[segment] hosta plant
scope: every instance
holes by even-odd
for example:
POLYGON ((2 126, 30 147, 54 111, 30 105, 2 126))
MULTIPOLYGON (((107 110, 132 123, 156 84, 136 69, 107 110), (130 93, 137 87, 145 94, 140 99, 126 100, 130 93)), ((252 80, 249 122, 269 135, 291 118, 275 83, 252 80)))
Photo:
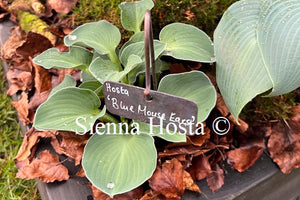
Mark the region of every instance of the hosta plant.
MULTIPOLYGON (((108 123, 130 122, 132 120, 110 115, 106 110, 105 105, 101 105, 100 99, 103 95, 103 82, 108 81, 120 82, 131 85, 138 85, 142 83, 145 71, 144 34, 141 28, 145 12, 153 7, 153 2, 149 0, 123 3, 119 6, 121 10, 121 23, 126 30, 134 32, 133 36, 120 48, 121 34, 115 26, 106 21, 93 22, 85 24, 77 28, 64 38, 65 45, 69 47, 69 52, 61 52, 55 48, 48 49, 32 60, 37 64, 47 69, 56 68, 63 69, 76 68, 81 70, 81 84, 77 87, 74 79, 67 75, 62 83, 53 89, 46 102, 39 107, 36 113, 33 126, 39 130, 60 130, 71 131, 75 134, 94 133, 94 126, 97 120, 108 123), (78 119, 82 119, 79 123, 83 126, 78 126, 78 119)), ((87 178, 98 188, 111 196, 132 190, 150 178, 156 167, 157 154, 154 143, 155 128, 152 136, 146 130, 147 124, 136 122, 141 124, 141 133, 130 135, 126 134, 105 134, 101 135, 95 134, 90 138, 85 148, 82 163, 87 178)), ((164 56, 170 56, 177 59, 209 63, 214 62, 214 53, 212 41, 204 32, 193 26, 180 23, 174 23, 166 26, 160 32, 159 39, 154 39, 154 50, 157 76, 168 68, 168 64, 160 59, 164 56)), ((158 89, 163 92, 193 100, 198 106, 198 121, 205 121, 216 102, 216 93, 214 87, 206 75, 198 70, 174 75, 167 75, 160 81, 158 89)), ((185 142, 186 136, 177 133, 171 136, 156 134, 160 137, 173 142, 185 142)), ((121 133, 124 130, 117 130, 121 133)))
MULTIPOLYGON (((143 86, 145 70, 144 39, 144 34, 141 28, 145 11, 153 8, 153 2, 148 0, 120 4, 122 25, 126 30, 134 32, 132 37, 120 48, 121 35, 118 29, 107 21, 94 22, 85 24, 77 28, 64 39, 65 45, 70 47, 69 52, 60 52, 55 48, 49 49, 33 59, 35 63, 47 69, 54 68, 76 68, 81 70, 81 84, 77 87, 75 81, 71 76, 66 76, 63 82, 53 89, 46 102, 41 105, 37 110, 33 126, 39 130, 64 130, 74 132, 74 134, 94 133, 95 124, 98 120, 109 123, 139 123, 141 127, 141 134, 130 135, 126 134, 113 135, 106 134, 100 135, 94 134, 90 139, 85 148, 82 164, 87 178, 98 188, 111 196, 131 190, 140 185, 151 176, 156 166, 157 153, 155 148, 153 135, 172 142, 178 142, 185 141, 185 136, 177 133, 171 136, 156 134, 150 135, 147 131, 147 124, 120 117, 110 115, 100 100, 103 96, 103 82, 108 81, 121 82, 125 84, 143 86), (82 116, 80 123, 85 126, 78 127, 75 120, 82 116)), ((273 96, 289 92, 300 86, 300 68, 299 64, 300 52, 300 0, 243 0, 234 4, 226 11, 214 33, 214 45, 205 33, 193 26, 180 23, 173 23, 166 26, 160 31, 159 38, 154 40, 154 50, 157 76, 167 69, 168 64, 161 58, 168 56, 177 59, 208 63, 216 62, 216 76, 219 89, 232 115, 237 120, 242 108, 257 95, 273 96)), ((185 73, 167 75, 160 80, 158 90, 163 92, 193 100, 198 106, 198 121, 204 121, 216 103, 216 93, 214 87, 205 74, 199 71, 194 71, 185 73)))

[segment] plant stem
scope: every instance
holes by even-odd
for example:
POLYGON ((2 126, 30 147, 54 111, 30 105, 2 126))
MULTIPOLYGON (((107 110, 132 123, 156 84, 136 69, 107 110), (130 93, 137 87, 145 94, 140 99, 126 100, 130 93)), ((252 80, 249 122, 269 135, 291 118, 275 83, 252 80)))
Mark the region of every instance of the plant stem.
POLYGON ((98 119, 106 123, 116 123, 116 124, 120 122, 120 121, 111 115, 107 113, 104 113, 106 114, 98 119))
POLYGON ((134 34, 136 34, 140 32, 141 31, 139 27, 138 26, 134 32, 134 34))
POLYGON ((108 55, 111 61, 115 64, 116 64, 117 67, 118 65, 119 71, 123 70, 118 57, 115 51, 111 51, 108 55))

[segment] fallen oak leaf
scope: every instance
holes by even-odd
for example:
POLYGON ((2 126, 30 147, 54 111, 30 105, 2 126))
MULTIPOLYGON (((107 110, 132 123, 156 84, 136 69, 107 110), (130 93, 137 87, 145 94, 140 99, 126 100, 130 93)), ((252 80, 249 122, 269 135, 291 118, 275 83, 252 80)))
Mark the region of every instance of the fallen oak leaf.
POLYGON ((46 150, 39 153, 39 158, 35 158, 30 164, 20 168, 16 176, 19 178, 26 179, 33 179, 38 178, 42 181, 48 183, 50 182, 67 180, 69 179, 68 169, 65 166, 60 163, 58 155, 53 155, 48 151, 50 150, 46 150))
POLYGON ((184 192, 185 187, 184 189, 183 175, 184 171, 182 165, 177 159, 173 158, 172 160, 168 160, 160 166, 157 166, 156 170, 152 176, 148 181, 149 181, 149 185, 152 189, 155 192, 160 193, 166 197, 168 199, 180 199, 184 192))
POLYGON ((207 183, 212 192, 216 192, 218 190, 223 186, 224 182, 224 173, 223 169, 218 165, 220 164, 215 164, 217 165, 212 166, 212 172, 206 177, 207 183))

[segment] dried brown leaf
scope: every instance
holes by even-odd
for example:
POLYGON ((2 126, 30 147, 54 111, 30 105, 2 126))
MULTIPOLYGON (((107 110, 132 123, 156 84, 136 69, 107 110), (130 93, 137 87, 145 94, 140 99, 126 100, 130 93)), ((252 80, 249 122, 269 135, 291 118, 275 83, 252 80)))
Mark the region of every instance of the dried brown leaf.
POLYGON ((144 195, 140 200, 170 200, 168 199, 164 196, 161 194, 157 192, 155 192, 151 190, 147 190, 144 195))
POLYGON ((217 110, 221 113, 221 115, 225 117, 228 116, 228 115, 230 112, 224 100, 221 95, 222 94, 217 93, 217 99, 216 106, 217 110))
POLYGON ((149 180, 149 184, 153 191, 159 193, 163 194, 167 199, 180 199, 184 192, 185 187, 184 189, 183 174, 184 172, 182 164, 176 159, 172 159, 165 162, 161 167, 157 166, 156 170, 153 175, 149 180))
POLYGON ((16 167, 19 169, 29 164, 32 160, 34 158, 37 147, 37 144, 41 137, 43 138, 47 138, 48 137, 53 138, 54 136, 54 134, 48 131, 37 131, 36 129, 32 128, 26 132, 24 136, 22 144, 14 161, 15 161, 16 167))
POLYGON ((12 67, 12 69, 17 69, 21 71, 32 72, 32 62, 28 60, 20 59, 21 60, 16 60, 16 63, 15 61, 12 67))
POLYGON ((16 49, 16 54, 23 57, 23 58, 28 59, 29 57, 33 57, 32 58, 46 50, 52 47, 52 45, 48 38, 37 33, 31 32, 29 32, 26 36, 25 42, 20 46, 17 48, 16 49))
POLYGON ((259 146, 253 146, 249 148, 248 147, 244 148, 239 148, 232 150, 227 153, 227 162, 235 169, 240 172, 242 172, 246 170, 254 164, 256 160, 260 157, 264 150, 264 148, 259 146))
POLYGON ((79 135, 72 132, 60 131, 56 131, 55 134, 55 139, 51 140, 51 144, 56 152, 60 154, 64 154, 68 156, 73 159, 74 159, 76 165, 80 164, 83 154, 84 147, 87 142, 89 138, 88 134, 83 135, 79 135))
POLYGON ((1 55, 2 59, 9 60, 13 59, 16 55, 16 49, 20 46, 25 42, 22 37, 18 29, 14 29, 13 28, 11 37, 2 45, 1 50, 1 55))
POLYGON ((7 92, 8 95, 12 95, 16 93, 17 91, 22 90, 27 90, 25 89, 31 90, 33 86, 33 78, 31 72, 23 71, 16 69, 10 69, 7 73, 6 75, 9 82, 13 84, 12 85, 7 92))
POLYGON ((184 171, 184 176, 183 178, 185 189, 189 189, 188 190, 196 192, 201 193, 201 191, 197 184, 196 185, 190 174, 186 171, 184 171))
POLYGON ((25 124, 32 123, 32 122, 28 117, 29 114, 28 109, 28 94, 24 92, 22 92, 22 96, 20 100, 16 102, 12 102, 13 107, 14 106, 18 113, 20 120, 21 122, 22 120, 23 124, 25 124))
POLYGON ((43 93, 40 93, 36 90, 33 96, 32 96, 28 105, 28 119, 29 117, 30 121, 33 121, 35 112, 39 105, 45 102, 47 99, 50 93, 50 90, 42 92, 43 93))
POLYGON ((294 113, 291 117, 287 124, 283 122, 280 122, 273 126, 271 135, 268 141, 268 147, 270 154, 271 158, 277 163, 283 173, 290 173, 293 168, 300 168, 300 114, 299 109, 300 111, 300 105, 293 108, 294 113))
POLYGON ((172 74, 177 73, 181 73, 190 71, 200 69, 202 65, 201 64, 201 63, 189 61, 186 61, 182 63, 173 63, 173 64, 169 66, 169 69, 172 74))
POLYGON ((210 164, 207 157, 204 154, 197 157, 193 158, 191 168, 190 166, 187 170, 194 180, 200 180, 207 177, 212 171, 210 164))
POLYGON ((57 13, 61 13, 65 14, 69 13, 76 4, 78 0, 47 0, 47 4, 51 6, 51 8, 55 10, 57 13))
POLYGON ((258 123, 253 123, 245 133, 242 133, 238 134, 237 141, 239 145, 239 148, 234 149, 227 152, 227 162, 235 169, 240 172, 242 172, 250 168, 261 155, 264 151, 265 147, 264 139, 270 130, 270 126, 268 124, 258 123))
POLYGON ((208 185, 210 188, 212 192, 216 192, 218 190, 223 186, 224 182, 224 172, 222 168, 217 164, 213 166, 212 167, 212 171, 207 177, 207 181, 208 185))
POLYGON ((80 166, 80 169, 76 172, 75 176, 84 177, 86 176, 84 171, 82 166, 81 168, 80 166))
POLYGON ((190 146, 177 147, 169 149, 165 149, 164 152, 159 152, 158 155, 159 158, 165 157, 169 157, 181 155, 192 155, 197 156, 206 152, 208 150, 203 149, 199 147, 196 147, 192 145, 188 145, 190 146))
POLYGON ((67 180, 69 179, 68 170, 65 166, 60 163, 59 158, 57 155, 53 155, 48 151, 50 150, 46 150, 39 153, 39 158, 35 158, 30 164, 23 167, 18 170, 17 177, 19 178, 28 179, 32 179, 39 178, 41 181, 46 182, 60 181, 67 180))
POLYGON ((37 91, 37 92, 41 93, 46 91, 50 91, 52 87, 51 78, 52 77, 51 75, 46 69, 39 66, 35 64, 33 64, 35 72, 35 76, 34 79, 35 83, 35 87, 37 91))
POLYGON ((16 84, 12 84, 7 91, 7 95, 11 96, 18 92, 20 90, 22 90, 22 86, 21 88, 20 86, 16 84))
POLYGON ((191 136, 187 137, 188 142, 189 142, 194 145, 197 146, 201 147, 210 137, 210 129, 207 127, 206 126, 204 132, 206 133, 203 135, 199 135, 191 136))

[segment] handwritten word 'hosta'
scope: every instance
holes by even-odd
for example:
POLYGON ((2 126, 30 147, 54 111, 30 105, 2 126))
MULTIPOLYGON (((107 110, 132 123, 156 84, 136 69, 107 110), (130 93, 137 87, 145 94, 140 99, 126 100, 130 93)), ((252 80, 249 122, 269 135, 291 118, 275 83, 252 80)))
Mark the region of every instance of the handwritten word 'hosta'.
POLYGON ((120 86, 113 87, 109 84, 111 83, 106 83, 106 90, 109 92, 120 94, 124 94, 128 96, 129 96, 129 94, 128 90, 122 87, 123 86, 118 87, 120 86))

